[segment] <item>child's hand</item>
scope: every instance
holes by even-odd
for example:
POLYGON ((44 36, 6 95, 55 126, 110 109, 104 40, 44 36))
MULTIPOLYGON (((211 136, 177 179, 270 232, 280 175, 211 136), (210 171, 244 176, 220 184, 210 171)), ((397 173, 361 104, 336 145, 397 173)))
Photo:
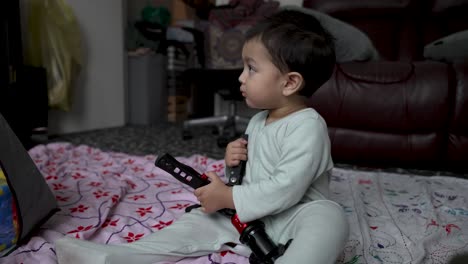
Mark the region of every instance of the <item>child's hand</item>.
POLYGON ((228 167, 233 167, 239 165, 240 161, 243 160, 247 160, 247 142, 244 138, 240 138, 236 140, 229 143, 226 148, 225 157, 225 162, 228 167))
POLYGON ((201 205, 202 211, 206 213, 212 213, 217 211, 221 209, 228 208, 234 209, 234 204, 232 196, 232 192, 231 187, 227 186, 219 177, 216 173, 212 172, 208 172, 204 175, 208 176, 211 181, 208 185, 198 188, 194 192, 194 193, 201 205))

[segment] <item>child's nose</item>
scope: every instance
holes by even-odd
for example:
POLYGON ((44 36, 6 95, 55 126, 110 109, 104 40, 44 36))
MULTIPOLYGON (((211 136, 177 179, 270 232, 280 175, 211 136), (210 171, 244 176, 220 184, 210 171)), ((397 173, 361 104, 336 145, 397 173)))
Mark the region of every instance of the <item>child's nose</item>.
POLYGON ((238 79, 241 84, 243 84, 245 79, 244 75, 245 71, 246 70, 243 70, 238 79))

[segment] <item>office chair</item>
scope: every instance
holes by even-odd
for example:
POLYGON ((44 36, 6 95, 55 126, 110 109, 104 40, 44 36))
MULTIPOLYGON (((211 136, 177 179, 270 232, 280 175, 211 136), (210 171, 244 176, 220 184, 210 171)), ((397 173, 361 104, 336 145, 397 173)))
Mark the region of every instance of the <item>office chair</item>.
POLYGON ((240 85, 238 78, 242 70, 240 69, 191 69, 186 72, 185 76, 192 86, 192 95, 194 112, 205 117, 186 120, 183 123, 183 140, 192 139, 191 128, 201 126, 211 126, 215 128, 214 132, 218 134, 217 143, 219 147, 224 147, 230 142, 242 134, 243 130, 247 125, 250 118, 237 115, 237 102, 243 100, 242 96, 239 89, 240 85), (227 114, 215 116, 206 116, 213 113, 214 105, 215 93, 219 94, 222 99, 229 101, 229 110, 227 114))

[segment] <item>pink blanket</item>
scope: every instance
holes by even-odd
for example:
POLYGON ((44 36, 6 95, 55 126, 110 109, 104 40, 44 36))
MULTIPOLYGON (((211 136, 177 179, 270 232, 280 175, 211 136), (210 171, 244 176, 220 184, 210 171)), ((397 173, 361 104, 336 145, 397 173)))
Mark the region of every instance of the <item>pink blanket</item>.
MULTIPOLYGON (((191 189, 154 165, 156 155, 140 156, 133 156, 121 153, 111 153, 85 146, 73 146, 65 142, 36 146, 29 152, 55 195, 61 211, 52 217, 31 240, 28 244, 21 247, 7 257, 0 260, 1 263, 56 263, 53 241, 62 236, 69 236, 108 244, 130 243, 170 225, 182 214, 187 206, 197 203, 191 189)), ((215 171, 220 175, 224 175, 224 161, 218 161, 199 155, 176 159, 193 167, 200 172, 215 171)), ((223 252, 202 257, 182 260, 176 263, 248 263, 247 259, 229 252, 223 252)))
MULTIPOLYGON (((61 210, 49 220, 29 242, 0 260, 1 264, 57 263, 53 243, 57 238, 68 236, 109 244, 130 243, 170 225, 183 214, 185 208, 197 202, 190 189, 154 165, 156 155, 134 156, 122 153, 105 152, 86 146, 74 146, 67 143, 55 143, 33 147, 29 152, 55 195, 61 210)), ((337 260, 337 264, 376 263, 439 264, 446 263, 457 254, 468 254, 468 180, 443 176, 432 177, 370 171, 348 170, 335 168, 332 172, 330 187, 331 198, 342 205, 347 215, 350 226, 350 236, 342 253, 337 260)), ((177 159, 201 172, 214 171, 224 177, 224 160, 215 160, 199 155, 188 157, 178 157, 177 159)), ((242 264, 249 263, 247 259, 228 251, 197 258, 187 258, 176 263, 219 263, 242 264)))

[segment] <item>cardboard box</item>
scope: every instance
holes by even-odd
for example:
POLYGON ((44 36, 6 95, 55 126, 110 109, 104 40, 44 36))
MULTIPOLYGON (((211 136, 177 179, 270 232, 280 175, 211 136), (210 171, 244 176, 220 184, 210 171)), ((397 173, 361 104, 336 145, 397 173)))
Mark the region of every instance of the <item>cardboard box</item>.
POLYGON ((169 96, 168 97, 168 121, 171 122, 179 122, 187 119, 188 115, 188 104, 189 100, 187 96, 173 95, 169 96))

